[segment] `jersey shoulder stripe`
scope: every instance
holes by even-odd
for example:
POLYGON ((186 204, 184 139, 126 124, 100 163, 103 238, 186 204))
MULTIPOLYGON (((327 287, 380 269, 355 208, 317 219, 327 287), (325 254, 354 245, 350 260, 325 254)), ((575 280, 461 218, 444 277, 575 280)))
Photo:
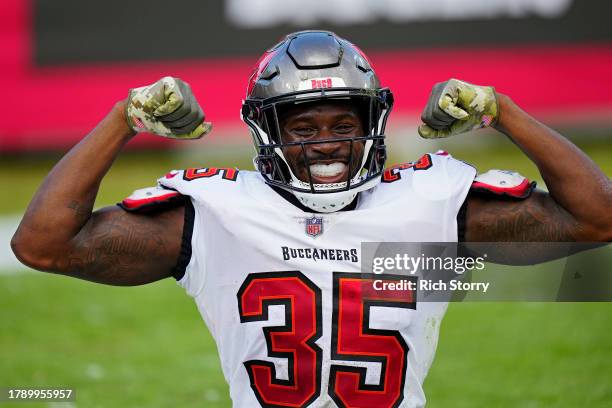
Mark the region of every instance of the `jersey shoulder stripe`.
POLYGON ((530 180, 516 172, 498 170, 494 169, 478 175, 472 184, 470 192, 472 192, 517 199, 523 199, 529 197, 536 186, 536 182, 530 180))
POLYGON ((180 204, 183 202, 183 196, 177 191, 160 186, 155 186, 136 190, 129 196, 123 199, 118 205, 125 210, 131 212, 144 212, 153 211, 166 208, 170 208, 180 204))

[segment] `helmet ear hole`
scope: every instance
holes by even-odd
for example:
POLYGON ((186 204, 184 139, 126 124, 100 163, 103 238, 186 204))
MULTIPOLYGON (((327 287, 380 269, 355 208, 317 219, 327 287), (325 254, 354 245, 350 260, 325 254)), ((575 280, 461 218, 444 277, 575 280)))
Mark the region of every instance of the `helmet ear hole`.
POLYGON ((256 160, 257 169, 263 174, 269 175, 271 174, 273 170, 273 166, 272 159, 268 158, 264 158, 258 157, 256 160))
POLYGON ((376 163, 380 163, 381 167, 384 166, 384 162, 385 164, 387 158, 386 147, 385 145, 381 145, 376 147, 376 154, 375 152, 376 158, 376 163))
POLYGON ((385 109, 391 109, 393 105, 394 101, 394 99, 393 95, 390 91, 386 90, 380 92, 379 97, 380 102, 381 106, 385 109))
POLYGON ((250 119, 251 119, 257 122, 260 119, 261 115, 261 108, 259 107, 253 107, 250 111, 250 119))
POLYGON ((257 123, 259 124, 260 118, 261 120, 262 112, 261 107, 250 104, 245 102, 242 106, 241 111, 242 116, 247 119, 257 123))

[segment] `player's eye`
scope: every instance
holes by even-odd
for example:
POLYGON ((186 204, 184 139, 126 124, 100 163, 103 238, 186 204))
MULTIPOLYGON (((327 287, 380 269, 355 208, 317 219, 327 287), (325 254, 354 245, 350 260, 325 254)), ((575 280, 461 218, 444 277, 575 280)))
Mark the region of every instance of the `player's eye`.
POLYGON ((347 134, 352 132, 355 130, 356 126, 352 124, 347 123, 343 123, 334 127, 335 132, 339 134, 347 134))
POLYGON ((302 126, 304 127, 297 127, 292 129, 292 133, 300 137, 305 138, 311 137, 315 135, 316 133, 316 129, 312 127, 302 126))

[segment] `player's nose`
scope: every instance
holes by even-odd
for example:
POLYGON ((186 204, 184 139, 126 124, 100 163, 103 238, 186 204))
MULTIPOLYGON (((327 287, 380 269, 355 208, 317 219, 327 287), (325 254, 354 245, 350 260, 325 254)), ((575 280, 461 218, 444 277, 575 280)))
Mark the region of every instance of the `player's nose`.
POLYGON ((344 146, 342 146, 348 142, 341 142, 337 141, 332 138, 327 138, 315 143, 310 145, 311 151, 314 155, 326 157, 337 155, 341 152, 344 146))
POLYGON ((311 144, 311 151, 326 155, 330 155, 337 152, 342 149, 348 142, 342 142, 337 140, 338 138, 330 129, 326 127, 322 127, 319 131, 316 138, 316 143, 311 144))

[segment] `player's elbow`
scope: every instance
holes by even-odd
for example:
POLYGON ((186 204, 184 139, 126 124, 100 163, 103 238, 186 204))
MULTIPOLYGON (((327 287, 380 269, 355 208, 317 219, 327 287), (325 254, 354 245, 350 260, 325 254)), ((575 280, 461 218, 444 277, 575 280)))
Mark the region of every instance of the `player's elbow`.
POLYGON ((596 242, 612 242, 612 217, 606 216, 601 218, 596 222, 591 223, 587 225, 583 225, 579 228, 580 234, 579 232, 577 241, 596 242))
POLYGON ((599 238, 596 242, 612 242, 612 217, 609 216, 608 222, 603 225, 600 229, 599 234, 599 238))
POLYGON ((605 221, 604 220, 604 225, 602 228, 603 242, 612 242, 612 211, 609 210, 612 208, 612 197, 610 197, 608 205, 605 212, 606 216, 604 217, 605 221))
POLYGON ((595 216, 590 229, 593 231, 593 237, 592 241, 597 242, 612 242, 612 211, 609 210, 612 208, 612 183, 609 192, 611 193, 607 196, 607 200, 601 200, 601 209, 595 216))
POLYGON ((587 200, 586 199, 581 213, 574 216, 576 228, 576 241, 599 242, 612 242, 612 211, 609 210, 612 208, 612 182, 610 182, 605 192, 587 200))
POLYGON ((18 231, 13 236, 10 243, 11 248, 15 256, 21 263, 30 268, 41 271, 54 272, 57 267, 56 258, 49 253, 40 249, 33 241, 22 234, 18 231))
POLYGON ((598 224, 599 236, 598 242, 612 242, 612 211, 609 210, 612 209, 612 181, 608 181, 607 188, 604 190, 608 193, 600 200, 601 210, 598 224))

